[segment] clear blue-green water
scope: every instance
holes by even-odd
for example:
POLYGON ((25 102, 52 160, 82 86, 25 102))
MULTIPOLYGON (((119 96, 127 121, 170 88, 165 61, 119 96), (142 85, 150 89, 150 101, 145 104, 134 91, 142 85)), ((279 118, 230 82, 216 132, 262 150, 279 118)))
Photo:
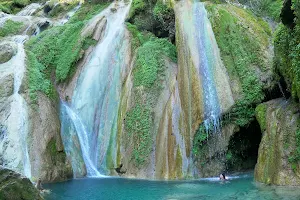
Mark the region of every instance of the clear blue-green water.
POLYGON ((262 185, 254 182, 252 175, 242 175, 238 177, 231 177, 230 181, 220 182, 217 178, 188 181, 155 181, 139 180, 116 178, 97 178, 75 179, 67 182, 43 185, 45 188, 51 190, 50 194, 46 196, 46 200, 132 200, 196 200, 220 199, 224 200, 239 199, 244 200, 248 199, 263 200, 278 200, 276 199, 296 200, 300 200, 300 188, 290 187, 278 187, 262 185))

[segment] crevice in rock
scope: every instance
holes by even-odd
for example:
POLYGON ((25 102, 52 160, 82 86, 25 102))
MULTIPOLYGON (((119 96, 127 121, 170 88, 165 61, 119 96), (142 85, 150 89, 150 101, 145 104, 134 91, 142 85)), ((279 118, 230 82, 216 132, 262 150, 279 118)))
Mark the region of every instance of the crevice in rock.
POLYGON ((291 96, 291 94, 283 77, 277 72, 278 77, 279 75, 279 80, 277 82, 271 89, 264 91, 265 96, 264 101, 265 102, 269 101, 273 99, 282 98, 289 99, 291 96))
POLYGON ((254 120, 246 127, 242 127, 240 130, 230 137, 227 153, 226 151, 226 167, 229 172, 253 170, 257 161, 258 154, 258 150, 262 135, 258 121, 254 120))

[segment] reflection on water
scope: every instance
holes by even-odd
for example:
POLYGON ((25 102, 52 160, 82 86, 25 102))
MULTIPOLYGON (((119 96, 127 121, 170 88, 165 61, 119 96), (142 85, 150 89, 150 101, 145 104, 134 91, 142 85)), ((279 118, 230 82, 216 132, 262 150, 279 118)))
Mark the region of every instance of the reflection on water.
POLYGON ((229 177, 228 181, 222 182, 215 178, 204 179, 192 181, 155 181, 139 180, 115 178, 87 179, 79 179, 61 183, 45 185, 46 188, 52 190, 52 193, 45 199, 52 200, 79 200, 83 199, 96 200, 142 200, 194 200, 214 200, 221 199, 225 200, 229 199, 244 200, 250 199, 261 200, 300 200, 300 193, 299 188, 293 187, 282 187, 268 186, 256 183, 253 180, 253 175, 246 175, 229 177))

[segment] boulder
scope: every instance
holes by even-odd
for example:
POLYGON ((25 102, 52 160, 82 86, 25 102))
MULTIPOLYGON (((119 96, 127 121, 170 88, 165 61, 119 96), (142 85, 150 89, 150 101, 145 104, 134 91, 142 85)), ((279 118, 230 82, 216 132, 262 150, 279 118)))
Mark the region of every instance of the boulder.
POLYGON ((26 178, 19 174, 11 170, 4 168, 0 166, 0 199, 11 200, 15 200, 19 199, 26 200, 41 200, 43 199, 39 192, 34 186, 28 178, 26 178))
POLYGON ((16 49, 12 44, 8 43, 3 43, 1 44, 0 45, 0 64, 2 64, 8 62, 16 53, 16 49))
POLYGON ((277 185, 300 185, 300 166, 299 153, 300 144, 299 123, 300 117, 298 104, 291 101, 280 98, 259 105, 256 109, 256 116, 263 132, 263 136, 259 147, 258 158, 255 170, 255 179, 260 182, 277 185))

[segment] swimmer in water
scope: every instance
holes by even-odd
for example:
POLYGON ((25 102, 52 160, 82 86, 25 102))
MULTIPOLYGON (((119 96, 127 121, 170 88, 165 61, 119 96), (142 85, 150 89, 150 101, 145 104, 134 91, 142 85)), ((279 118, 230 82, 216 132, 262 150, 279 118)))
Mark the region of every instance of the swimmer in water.
POLYGON ((222 181, 226 180, 225 174, 223 173, 221 173, 219 177, 221 181, 222 179, 222 181))

